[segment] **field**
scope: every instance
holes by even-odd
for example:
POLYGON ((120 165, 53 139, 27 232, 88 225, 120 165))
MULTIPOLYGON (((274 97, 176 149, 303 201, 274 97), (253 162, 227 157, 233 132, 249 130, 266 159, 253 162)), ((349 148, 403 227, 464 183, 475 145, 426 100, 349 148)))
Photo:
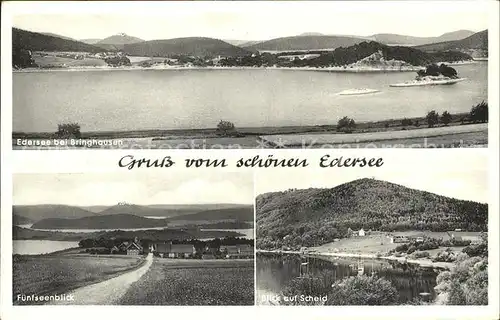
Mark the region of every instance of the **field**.
POLYGON ((140 280, 133 284, 119 303, 123 305, 254 305, 254 260, 178 260, 159 258, 155 258, 153 264, 149 270, 140 280))
POLYGON ((108 279, 114 276, 133 269, 141 265, 144 260, 140 257, 124 256, 100 256, 78 255, 61 255, 17 256, 13 256, 13 301, 15 305, 24 304, 33 304, 33 302, 27 302, 17 301, 17 294, 31 295, 58 294, 65 293, 76 288, 108 279))
POLYGON ((35 55, 34 58, 36 64, 42 68, 57 67, 98 67, 107 66, 104 60, 95 58, 86 58, 81 60, 68 58, 64 57, 58 57, 54 55, 40 56, 35 55))
MULTIPOLYGON (((390 243, 390 239, 383 233, 376 233, 362 237, 356 237, 340 239, 340 241, 330 243, 314 248, 319 252, 343 252, 348 253, 369 254, 386 253, 402 243, 390 243)), ((402 235, 409 236, 417 234, 439 239, 447 240, 450 238, 446 232, 416 231, 406 231, 404 232, 394 232, 393 235, 402 235)), ((428 250, 431 255, 443 250, 445 248, 438 248, 440 249, 428 250)), ((477 235, 479 232, 470 232, 468 233, 462 233, 462 235, 477 235)), ((455 251, 460 251, 465 247, 452 247, 451 249, 455 251)))

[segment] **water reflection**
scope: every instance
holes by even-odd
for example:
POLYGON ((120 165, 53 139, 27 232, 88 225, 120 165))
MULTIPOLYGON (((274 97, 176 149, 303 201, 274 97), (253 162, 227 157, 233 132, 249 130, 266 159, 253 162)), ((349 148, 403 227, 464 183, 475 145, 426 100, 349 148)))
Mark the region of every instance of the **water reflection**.
POLYGON ((302 257, 298 255, 289 255, 267 254, 257 253, 257 288, 258 294, 278 294, 285 288, 289 281, 295 278, 306 275, 320 278, 325 284, 329 286, 336 281, 359 274, 376 275, 390 281, 399 293, 401 303, 403 304, 420 297, 422 293, 429 293, 431 298, 435 297, 434 287, 436 286, 436 274, 434 270, 410 264, 405 264, 395 261, 346 259, 302 257), (307 262, 307 267, 302 264, 307 262))

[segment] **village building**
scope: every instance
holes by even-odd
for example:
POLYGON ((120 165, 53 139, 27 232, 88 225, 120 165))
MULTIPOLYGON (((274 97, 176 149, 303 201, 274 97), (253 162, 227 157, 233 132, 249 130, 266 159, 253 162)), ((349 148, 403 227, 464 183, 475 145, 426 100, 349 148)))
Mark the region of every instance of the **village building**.
POLYGON ((253 246, 246 244, 242 244, 238 245, 223 245, 220 247, 220 251, 226 259, 227 258, 231 258, 235 259, 240 258, 250 258, 254 256, 254 250, 253 246))
POLYGON ((170 242, 162 243, 154 243, 152 246, 152 251, 156 253, 161 257, 172 258, 189 258, 193 256, 196 252, 195 247, 190 244, 173 244, 170 242))
POLYGON ((132 242, 128 244, 125 249, 127 255, 138 255, 143 253, 143 247, 139 244, 136 242, 132 242))
POLYGON ((366 233, 364 229, 362 227, 361 229, 356 231, 357 230, 352 230, 350 227, 348 230, 348 236, 351 237, 362 237, 366 236, 366 233))

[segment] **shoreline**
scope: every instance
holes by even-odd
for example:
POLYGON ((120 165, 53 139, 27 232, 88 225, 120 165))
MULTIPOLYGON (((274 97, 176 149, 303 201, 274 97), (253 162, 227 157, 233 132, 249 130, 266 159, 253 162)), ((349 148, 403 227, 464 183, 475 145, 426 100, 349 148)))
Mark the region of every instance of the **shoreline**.
POLYGON ((358 253, 336 252, 325 252, 315 251, 303 253, 299 251, 270 250, 257 249, 254 251, 258 253, 291 254, 304 254, 312 257, 316 256, 321 257, 327 257, 350 258, 356 258, 377 260, 396 261, 402 263, 417 264, 422 267, 442 269, 446 270, 450 270, 454 268, 454 264, 447 262, 433 262, 427 259, 407 259, 406 257, 384 256, 377 257, 375 254, 358 253))
MULTIPOLYGON (((239 66, 235 67, 210 66, 204 67, 176 66, 167 66, 161 65, 158 67, 151 67, 129 66, 116 67, 106 66, 100 67, 92 66, 49 68, 35 68, 13 69, 13 73, 57 72, 73 72, 96 71, 122 71, 145 70, 167 70, 171 71, 188 70, 259 70, 278 70, 301 71, 341 72, 349 73, 394 72, 413 72, 425 69, 425 66, 397 67, 351 67, 347 66, 335 67, 256 67, 239 66)), ((471 60, 469 61, 445 62, 440 62, 435 64, 462 65, 476 64, 487 60, 471 60)))

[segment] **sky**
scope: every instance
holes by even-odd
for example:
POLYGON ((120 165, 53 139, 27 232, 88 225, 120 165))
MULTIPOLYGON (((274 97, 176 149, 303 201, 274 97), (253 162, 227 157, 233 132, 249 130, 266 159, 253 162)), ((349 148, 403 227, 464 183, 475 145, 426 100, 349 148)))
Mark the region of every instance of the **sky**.
POLYGON ((488 28, 488 1, 479 1, 437 2, 415 2, 405 1, 319 2, 304 1, 292 2, 219 2, 175 1, 173 2, 139 3, 109 3, 49 4, 39 3, 35 6, 31 3, 16 2, 12 21, 15 27, 37 32, 51 32, 76 39, 103 38, 119 33, 124 33, 147 40, 197 36, 202 36, 230 40, 265 40, 279 37, 292 36, 308 32, 316 32, 327 34, 368 36, 378 33, 394 33, 415 36, 438 36, 444 33, 464 29, 474 31, 480 31, 488 28))
POLYGON ((153 173, 96 173, 74 174, 13 174, 13 205, 60 204, 80 206, 107 205, 114 205, 120 202, 142 205, 155 204, 216 204, 221 203, 252 204, 254 196, 252 173, 220 173, 215 170, 211 173, 180 172, 164 174, 153 173))
MULTIPOLYGON (((299 189, 312 188, 331 188, 350 181, 363 178, 373 178, 398 184, 408 187, 458 199, 475 201, 488 204, 489 193, 488 188, 488 162, 486 157, 482 156, 475 157, 471 155, 465 160, 456 158, 444 157, 446 161, 433 160, 428 162, 428 168, 408 163, 405 170, 399 169, 393 170, 389 167, 382 169, 337 169, 305 170, 297 171, 292 174, 287 170, 267 172, 263 174, 257 174, 255 185, 256 194, 277 191, 283 191, 293 188, 299 189)), ((419 159, 415 159, 416 164, 419 159)))

